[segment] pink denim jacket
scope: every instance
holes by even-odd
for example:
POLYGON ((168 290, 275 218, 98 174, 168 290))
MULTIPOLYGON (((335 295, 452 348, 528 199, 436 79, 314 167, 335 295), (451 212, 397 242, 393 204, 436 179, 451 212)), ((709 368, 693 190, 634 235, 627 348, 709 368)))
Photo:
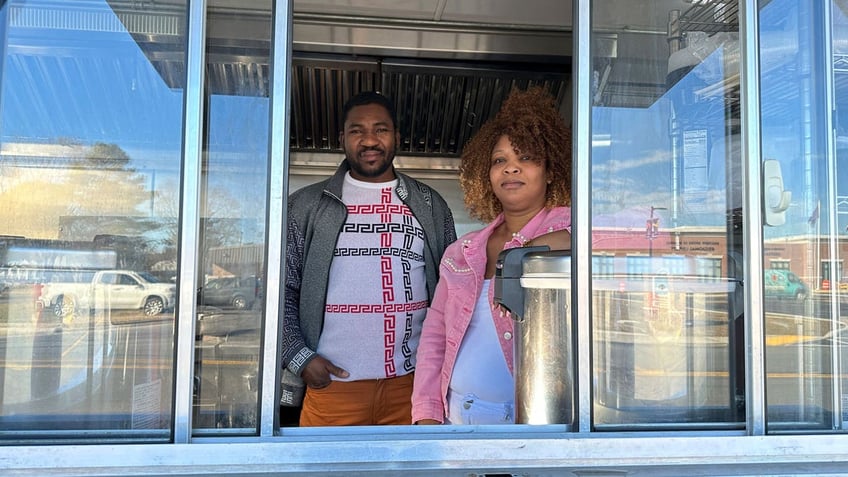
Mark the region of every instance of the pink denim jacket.
MULTIPOLYGON (((412 423, 428 418, 443 422, 447 412, 447 393, 459 348, 470 322, 477 298, 482 290, 487 260, 486 251, 487 242, 493 231, 505 220, 502 213, 483 229, 466 234, 447 248, 440 263, 440 279, 436 287, 434 296, 424 322, 417 354, 412 401, 412 423)), ((513 239, 504 245, 504 249, 523 246, 523 242, 554 231, 571 230, 571 211, 567 206, 541 210, 513 239)), ((510 371, 513 369, 513 323, 509 314, 496 309, 493 313, 497 334, 510 371)), ((492 303, 493 287, 490 285, 488 301, 492 303)))

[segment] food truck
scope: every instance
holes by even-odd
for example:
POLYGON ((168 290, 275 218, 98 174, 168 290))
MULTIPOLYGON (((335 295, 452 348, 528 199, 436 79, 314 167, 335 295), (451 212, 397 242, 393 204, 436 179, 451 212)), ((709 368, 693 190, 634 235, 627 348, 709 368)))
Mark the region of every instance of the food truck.
POLYGON ((0 242, 36 244, 72 261, 37 269, 8 259, 0 277, 0 467, 5 475, 415 475, 419 476, 728 475, 844 475, 848 470, 848 382, 845 378, 844 257, 848 250, 848 197, 843 103, 848 108, 848 12, 845 1, 741 0, 348 0, 13 0, 0 3, 0 242), (300 428, 296 408, 281 405, 281 343, 289 194, 332 175, 344 154, 339 138, 343 103, 359 91, 378 90, 393 101, 399 116, 395 168, 437 189, 452 210, 459 236, 485 225, 468 216, 458 178, 463 147, 515 89, 546 88, 572 132, 572 251, 525 250, 497 275, 498 303, 522 319, 514 327, 517 424, 300 428), (154 309, 90 307, 66 320, 38 298, 55 273, 87 275, 111 269, 154 275, 173 292, 174 303, 154 309), (234 277, 251 277, 262 286, 249 306, 222 306, 197 297, 204 285, 234 277), (769 277, 792 274, 795 285, 784 300, 771 297, 769 277))

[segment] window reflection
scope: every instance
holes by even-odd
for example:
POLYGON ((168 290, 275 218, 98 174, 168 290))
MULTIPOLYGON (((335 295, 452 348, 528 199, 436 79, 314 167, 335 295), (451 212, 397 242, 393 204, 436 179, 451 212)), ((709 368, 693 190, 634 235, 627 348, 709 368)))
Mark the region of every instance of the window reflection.
POLYGON ((179 82, 161 75, 169 54, 184 55, 183 37, 168 25, 182 24, 185 16, 178 7, 163 13, 146 7, 132 11, 100 1, 58 2, 14 1, 0 6, 5 27, 5 51, 0 88, 0 221, 3 225, 0 251, 0 431, 33 430, 79 438, 79 430, 94 431, 96 437, 119 430, 137 438, 166 440, 170 435, 178 204, 181 145, 182 90, 179 82), (166 48, 153 48, 144 20, 155 19, 166 48))
MULTIPOLYGON (((741 174, 739 130, 739 55, 737 2, 703 2, 681 3, 678 9, 668 9, 659 1, 642 5, 648 18, 668 18, 667 30, 652 32, 608 31, 609 19, 594 26, 593 43, 598 56, 593 59, 596 84, 592 114, 592 221, 595 426, 600 429, 739 428, 744 420, 744 380, 742 375, 741 204, 741 174), (604 47, 613 42, 618 48, 604 47)), ((618 11, 615 2, 593 2, 593 10, 607 14, 618 11)))
POLYGON ((764 172, 764 293, 765 297, 767 422, 769 432, 803 429, 830 429, 839 422, 840 396, 835 392, 834 365, 842 325, 831 307, 839 281, 838 269, 833 274, 829 240, 840 233, 830 224, 829 177, 833 174, 827 152, 830 133, 828 122, 831 112, 824 92, 834 85, 838 105, 843 94, 840 79, 832 85, 827 73, 824 41, 832 41, 835 49, 845 34, 845 15, 835 4, 832 9, 834 38, 825 38, 826 29, 808 27, 828 21, 826 4, 776 0, 763 5, 759 11, 760 33, 762 144, 764 172))
POLYGON ((219 428, 236 429, 246 433, 255 433, 257 428, 259 363, 261 331, 265 294, 265 224, 267 208, 271 13, 271 1, 252 2, 253 11, 233 11, 223 2, 210 2, 208 14, 206 83, 207 113, 201 183, 202 200, 197 301, 197 334, 195 344, 194 428, 197 432, 219 428))

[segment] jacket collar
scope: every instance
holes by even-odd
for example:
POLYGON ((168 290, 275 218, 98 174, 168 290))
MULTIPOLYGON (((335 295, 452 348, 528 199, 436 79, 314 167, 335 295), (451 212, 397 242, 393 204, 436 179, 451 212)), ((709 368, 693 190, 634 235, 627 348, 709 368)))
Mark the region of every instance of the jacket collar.
MULTIPOLYGON (((350 169, 349 161, 345 158, 340 164, 333 176, 329 180, 326 185, 324 191, 340 200, 341 200, 343 186, 345 176, 350 169)), ((398 180, 395 190, 401 200, 406 202, 409 196, 407 179, 405 175, 400 173, 392 165, 394 174, 398 180)))
MULTIPOLYGON (((529 221, 508 244, 507 248, 518 247, 523 246, 525 241, 531 240, 549 231, 544 228, 547 224, 547 220, 550 215, 556 213, 556 208, 544 208, 539 212, 529 221)), ((487 240, 493 233, 495 228, 502 224, 505 219, 502 211, 498 216, 483 228, 476 232, 472 232, 463 243, 464 247, 478 247, 477 240, 487 240)))

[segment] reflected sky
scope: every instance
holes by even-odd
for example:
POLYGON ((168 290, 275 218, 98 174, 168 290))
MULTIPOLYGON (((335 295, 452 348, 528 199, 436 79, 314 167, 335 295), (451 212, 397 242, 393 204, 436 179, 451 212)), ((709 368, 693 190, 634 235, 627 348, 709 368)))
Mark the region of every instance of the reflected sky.
MULTIPOLYGON (((105 0, 65 2, 60 10, 55 3, 26 1, 8 2, 1 10, 8 20, 6 52, 2 68, 2 126, 0 130, 4 157, 23 167, 46 167, 42 158, 50 158, 59 169, 97 143, 114 144, 130 158, 125 167, 142 177, 150 199, 135 211, 154 216, 176 216, 181 165, 183 132, 184 33, 151 40, 142 36, 134 38, 105 0)), ((254 243, 264 241, 264 211, 268 146, 268 98, 217 95, 207 103, 207 184, 211 197, 220 197, 227 207, 210 205, 207 211, 240 220, 239 242, 254 243)), ((162 21, 184 22, 184 13, 161 16, 162 21)))
MULTIPOLYGON (((5 155, 13 144, 74 144, 115 143, 131 158, 129 167, 149 176, 149 187, 177 183, 181 160, 183 89, 164 76, 166 69, 183 68, 182 44, 138 43, 104 0, 66 2, 69 10, 82 10, 99 22, 89 30, 70 28, 56 17, 51 28, 32 28, 28 18, 42 2, 7 2, 2 10, 8 18, 6 53, 2 69, 2 127, 0 133, 5 155)), ((726 210, 741 207, 741 163, 738 127, 726 122, 724 97, 739 94, 731 80, 716 88, 715 84, 738 77, 739 41, 733 34, 720 34, 717 48, 696 51, 697 64, 647 108, 618 108, 596 107, 593 111, 593 136, 607 141, 593 147, 593 225, 642 228, 652 206, 665 226, 724 226, 726 210)), ((825 149, 822 79, 805 73, 804 62, 816 65, 823 61, 803 52, 821 51, 821 45, 806 37, 787 12, 796 2, 774 0, 761 10, 761 36, 763 157, 780 161, 786 190, 793 192, 785 226, 766 228, 766 238, 807 233, 813 224, 828 233, 827 213, 820 213, 820 221, 811 221, 816 207, 827 195, 826 168, 822 166, 825 149), (810 85, 787 96, 786 81, 810 85)), ((265 183, 249 185, 267 171, 268 98, 215 95, 208 103, 209 190, 233 199, 227 215, 250 218, 264 202, 265 183)), ((260 239, 259 225, 244 225, 241 238, 249 243, 260 239)), ((843 11, 834 8, 834 33, 841 34, 847 31, 843 11)), ((840 52, 848 41, 837 39, 835 49, 840 52)))
MULTIPOLYGON (((617 108, 597 106, 592 110, 593 152, 592 189, 593 225, 642 229, 653 208, 655 216, 661 217, 662 228, 696 226, 725 227, 727 211, 741 208, 743 185, 739 109, 739 40, 736 32, 722 32, 708 38, 689 35, 689 48, 656 63, 660 68, 668 64, 667 91, 647 108, 617 108)), ((799 24, 813 16, 823 15, 821 5, 810 6, 787 0, 774 0, 760 10, 760 68, 762 151, 763 159, 776 159, 781 168, 784 190, 792 194, 783 225, 764 228, 765 239, 829 232, 827 207, 828 188, 826 100, 823 36, 799 24)), ((848 34, 844 13, 834 8, 835 34, 848 34)), ((836 102, 845 101, 841 86, 848 83, 836 79, 836 102)), ((836 45, 848 44, 848 38, 835 40, 836 45)), ((838 228, 844 230, 848 218, 839 218, 844 221, 838 228)))
POLYGON ((182 90, 169 88, 163 79, 108 5, 101 1, 73 2, 75 7, 83 8, 88 20, 97 22, 95 31, 83 31, 68 27, 75 24, 71 17, 72 10, 56 11, 50 28, 28 28, 29 16, 38 14, 37 2, 13 2, 4 8, 10 24, 3 72, 3 120, 2 137, 4 142, 73 143, 92 144, 96 142, 116 143, 128 153, 138 168, 148 167, 173 168, 172 161, 162 157, 163 152, 170 155, 181 148, 182 90))

